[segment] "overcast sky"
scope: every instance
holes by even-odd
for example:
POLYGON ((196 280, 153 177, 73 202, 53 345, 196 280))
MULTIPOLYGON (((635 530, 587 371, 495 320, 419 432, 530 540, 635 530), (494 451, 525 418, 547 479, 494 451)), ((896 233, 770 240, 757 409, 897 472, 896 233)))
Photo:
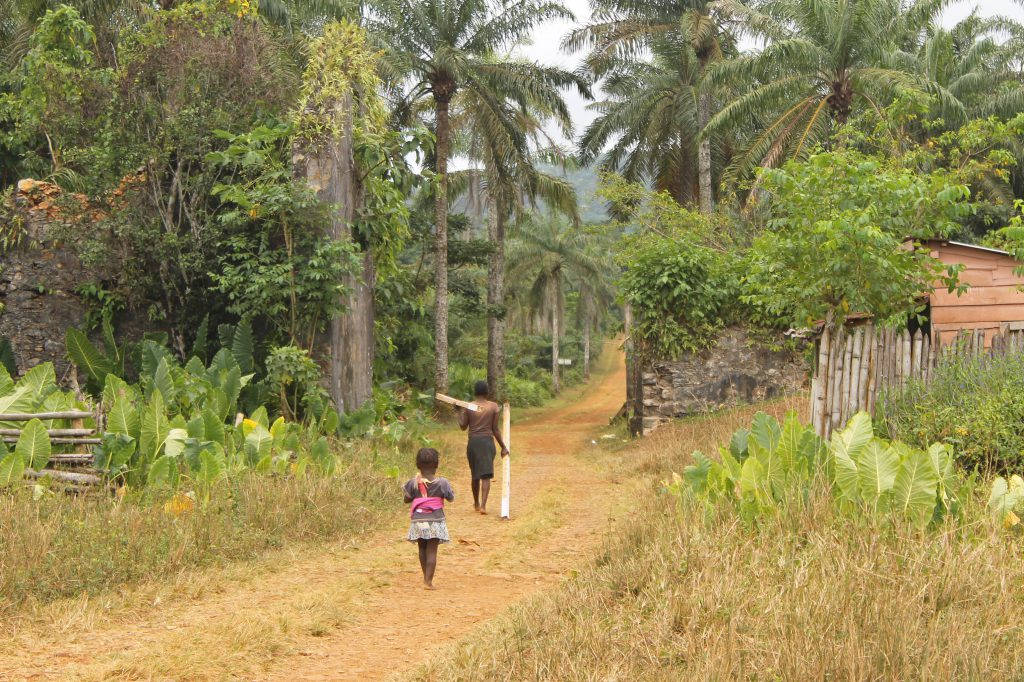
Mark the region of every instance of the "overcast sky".
MULTIPOLYGON (((560 49, 561 40, 574 25, 569 22, 549 22, 538 28, 534 35, 533 43, 518 50, 519 54, 549 65, 558 65, 568 69, 574 69, 578 66, 580 55, 571 55, 563 53, 560 49)), ((982 14, 987 15, 1003 14, 1024 21, 1024 9, 1012 0, 972 0, 955 4, 944 13, 943 22, 948 25, 954 24, 970 13, 974 7, 979 7, 982 14)), ((586 109, 586 102, 574 91, 566 94, 573 116, 576 135, 578 135, 593 118, 594 114, 586 109)), ((590 17, 589 0, 564 0, 564 4, 576 15, 577 22, 583 23, 590 17)))

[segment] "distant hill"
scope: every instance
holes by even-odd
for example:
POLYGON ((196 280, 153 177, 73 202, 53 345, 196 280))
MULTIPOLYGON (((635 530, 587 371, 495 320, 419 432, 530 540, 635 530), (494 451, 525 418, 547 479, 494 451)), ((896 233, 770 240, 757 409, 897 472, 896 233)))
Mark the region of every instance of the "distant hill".
MULTIPOLYGON (((604 203, 596 194, 599 179, 595 165, 565 172, 559 167, 546 164, 538 164, 539 170, 554 176, 565 178, 576 190, 580 211, 580 216, 584 223, 597 223, 606 221, 609 217, 604 203)), ((462 195, 453 200, 450 209, 452 213, 470 213, 468 198, 462 195)))
POLYGON ((566 178, 575 188, 580 209, 581 219, 586 223, 593 223, 606 221, 609 217, 603 200, 596 195, 599 180, 597 171, 595 166, 590 166, 564 172, 558 167, 545 165, 541 165, 540 169, 549 174, 566 178))

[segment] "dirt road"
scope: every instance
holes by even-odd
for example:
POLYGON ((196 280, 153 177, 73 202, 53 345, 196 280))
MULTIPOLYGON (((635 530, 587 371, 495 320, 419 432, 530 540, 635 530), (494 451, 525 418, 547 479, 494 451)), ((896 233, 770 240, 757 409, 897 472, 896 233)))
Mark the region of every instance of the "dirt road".
MULTIPOLYGON (((161 680, 252 679, 281 680, 380 680, 414 667, 442 645, 456 641, 518 599, 558 581, 594 547, 602 527, 616 511, 605 451, 592 445, 624 400, 625 377, 621 353, 610 344, 591 383, 548 409, 531 411, 513 424, 513 520, 474 514, 460 433, 446 433, 442 472, 452 478, 458 499, 447 509, 453 542, 440 549, 435 593, 422 590, 415 548, 403 540, 406 523, 404 515, 391 526, 354 543, 349 540, 256 566, 189 576, 193 584, 154 588, 151 600, 136 599, 133 608, 108 609, 101 603, 86 603, 32 623, 0 646, 0 679, 136 679, 161 680)), ((497 490, 489 506, 496 512, 500 498, 497 490)))

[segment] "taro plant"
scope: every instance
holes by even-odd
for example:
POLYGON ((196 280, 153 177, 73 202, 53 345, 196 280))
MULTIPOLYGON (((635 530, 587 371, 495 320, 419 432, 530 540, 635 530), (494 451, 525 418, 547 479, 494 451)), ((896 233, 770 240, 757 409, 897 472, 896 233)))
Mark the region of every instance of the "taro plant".
MULTIPOLYGON (((939 442, 926 449, 915 448, 899 441, 888 441, 875 437, 869 415, 862 412, 854 416, 843 430, 835 432, 827 445, 816 436, 811 428, 800 423, 795 413, 789 413, 782 424, 764 413, 757 413, 750 430, 740 429, 733 436, 728 447, 720 447, 720 461, 713 461, 698 451, 693 454, 695 462, 665 485, 669 491, 681 495, 688 491, 711 504, 732 501, 738 504, 741 515, 750 519, 805 497, 817 479, 827 482, 839 508, 872 519, 899 518, 921 528, 958 512, 958 479, 954 471, 952 447, 939 442)), ((1024 497, 1024 489, 1019 497, 1008 508, 1024 497)))

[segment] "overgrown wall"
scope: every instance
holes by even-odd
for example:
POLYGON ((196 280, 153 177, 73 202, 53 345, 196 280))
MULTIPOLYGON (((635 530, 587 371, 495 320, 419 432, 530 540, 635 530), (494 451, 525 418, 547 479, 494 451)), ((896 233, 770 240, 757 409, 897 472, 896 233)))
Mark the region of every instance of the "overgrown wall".
POLYGON ((5 218, 9 223, 2 226, 4 234, 11 235, 21 231, 20 242, 0 255, 0 334, 10 339, 20 373, 41 362, 50 361, 55 364, 58 380, 64 380, 70 365, 65 352, 65 332, 68 326, 81 326, 83 319, 81 303, 75 291, 86 279, 83 268, 72 248, 55 240, 47 228, 56 223, 54 197, 48 195, 53 186, 31 181, 23 181, 11 199, 14 211, 5 218))
POLYGON ((634 429, 646 436, 668 420, 745 403, 751 403, 799 391, 807 386, 809 369, 801 353, 789 350, 773 351, 754 343, 742 328, 730 328, 723 331, 709 349, 700 353, 687 354, 678 360, 645 362, 639 374, 639 388, 634 399, 634 429))

